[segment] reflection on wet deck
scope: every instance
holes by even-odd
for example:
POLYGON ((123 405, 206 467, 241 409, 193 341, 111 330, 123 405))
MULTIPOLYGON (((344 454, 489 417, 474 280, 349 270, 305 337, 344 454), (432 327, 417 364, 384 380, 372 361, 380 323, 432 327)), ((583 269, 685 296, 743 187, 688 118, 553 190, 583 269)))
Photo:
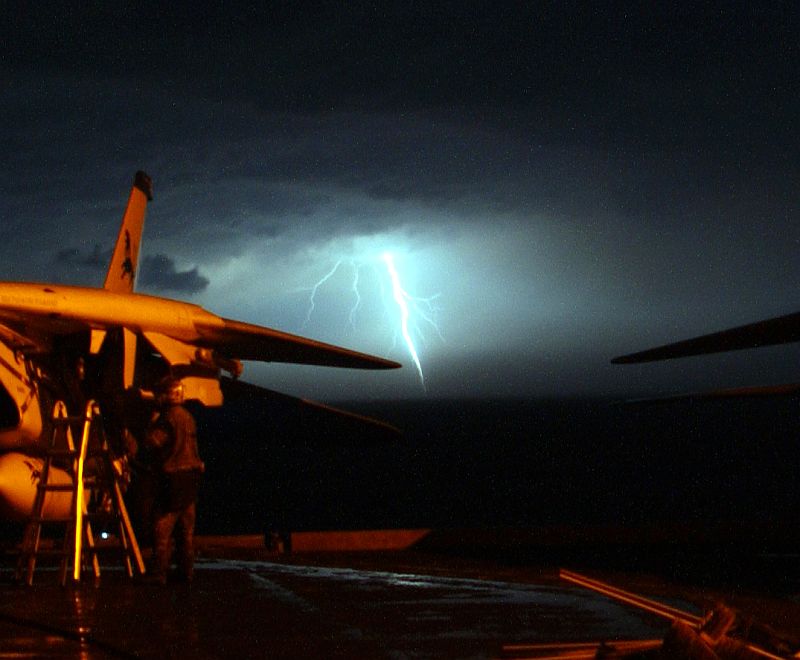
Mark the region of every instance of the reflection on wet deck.
POLYGON ((32 588, 13 585, 7 575, 0 583, 3 604, 0 608, 1 657, 106 658, 186 656, 202 658, 239 657, 370 657, 374 658, 451 657, 494 658, 503 644, 554 640, 623 639, 663 636, 665 622, 589 592, 557 582, 555 575, 534 581, 487 575, 465 577, 416 564, 413 570, 369 570, 264 561, 218 560, 198 562, 196 584, 159 587, 132 582, 119 570, 104 570, 100 586, 86 584, 60 589, 55 576, 43 572, 32 588))

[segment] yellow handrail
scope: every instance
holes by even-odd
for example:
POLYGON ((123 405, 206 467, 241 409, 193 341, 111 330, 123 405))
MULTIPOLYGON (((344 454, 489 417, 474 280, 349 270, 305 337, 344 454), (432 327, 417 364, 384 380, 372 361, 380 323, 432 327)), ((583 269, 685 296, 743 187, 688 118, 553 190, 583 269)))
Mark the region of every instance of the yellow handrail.
POLYGON ((76 477, 75 512, 75 529, 74 548, 73 577, 77 582, 80 578, 83 531, 83 516, 85 508, 83 474, 85 461, 88 450, 88 445, 91 429, 91 423, 96 411, 97 404, 93 401, 89 401, 86 406, 83 430, 79 454, 76 459, 75 472, 76 477))

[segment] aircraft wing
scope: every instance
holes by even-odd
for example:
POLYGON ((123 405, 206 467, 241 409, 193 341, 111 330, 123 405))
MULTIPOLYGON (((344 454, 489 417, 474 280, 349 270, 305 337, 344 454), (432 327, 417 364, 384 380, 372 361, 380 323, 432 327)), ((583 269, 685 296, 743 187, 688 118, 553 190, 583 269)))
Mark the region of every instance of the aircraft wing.
POLYGON ((614 358, 610 361, 615 364, 628 364, 663 360, 698 355, 775 345, 800 341, 800 312, 741 326, 654 348, 614 358))
POLYGON ((392 369, 401 367, 399 363, 265 327, 223 318, 223 326, 195 324, 195 326, 201 337, 197 344, 212 349, 229 359, 261 361, 362 369, 392 369))

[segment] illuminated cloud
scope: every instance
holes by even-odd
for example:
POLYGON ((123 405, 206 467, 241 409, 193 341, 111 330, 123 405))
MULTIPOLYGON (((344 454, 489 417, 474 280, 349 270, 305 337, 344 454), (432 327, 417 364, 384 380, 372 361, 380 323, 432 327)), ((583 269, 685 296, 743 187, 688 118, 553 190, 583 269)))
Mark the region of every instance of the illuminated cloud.
MULTIPOLYGON (((157 18, 160 31, 117 8, 60 12, 49 6, 31 10, 30 25, 12 16, 13 39, 1 40, 4 171, 0 199, 0 278, 99 285, 135 170, 144 168, 155 182, 142 242, 141 286, 180 294, 216 312, 404 361, 406 370, 384 374, 348 374, 271 365, 247 370, 266 384, 311 394, 421 396, 416 370, 386 329, 384 308, 370 308, 368 270, 361 271, 362 300, 353 314, 352 271, 343 270, 316 293, 314 313, 307 319, 310 288, 340 263, 363 263, 387 250, 397 257, 406 291, 421 298, 436 294, 443 341, 432 330, 416 344, 430 396, 611 391, 677 382, 662 374, 650 384, 606 363, 615 354, 796 310, 800 235, 794 150, 796 58, 785 49, 794 42, 792 24, 770 10, 725 9, 736 38, 709 39, 672 11, 595 9, 598 20, 575 22, 567 11, 477 2, 446 15, 426 7, 379 12, 337 6, 333 15, 255 9, 244 17, 209 9, 184 17, 192 24, 175 39, 180 19, 166 4, 157 18), (663 30, 670 40, 644 39, 663 30)), ((722 367, 697 376, 711 380, 735 370, 722 367)))

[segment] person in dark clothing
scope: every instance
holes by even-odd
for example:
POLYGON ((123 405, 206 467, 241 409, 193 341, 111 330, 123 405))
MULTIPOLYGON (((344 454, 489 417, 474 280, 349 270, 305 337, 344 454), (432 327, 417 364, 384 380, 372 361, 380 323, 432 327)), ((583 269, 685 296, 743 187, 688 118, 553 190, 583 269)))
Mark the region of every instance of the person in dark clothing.
POLYGON ((176 379, 167 383, 160 397, 161 408, 154 414, 146 433, 145 443, 152 450, 159 479, 159 486, 156 500, 153 530, 154 546, 153 581, 165 584, 170 560, 170 545, 173 532, 179 531, 177 539, 179 577, 188 582, 193 578, 194 551, 193 544, 197 494, 204 465, 199 456, 195 421, 192 415, 183 405, 183 384, 176 379))

